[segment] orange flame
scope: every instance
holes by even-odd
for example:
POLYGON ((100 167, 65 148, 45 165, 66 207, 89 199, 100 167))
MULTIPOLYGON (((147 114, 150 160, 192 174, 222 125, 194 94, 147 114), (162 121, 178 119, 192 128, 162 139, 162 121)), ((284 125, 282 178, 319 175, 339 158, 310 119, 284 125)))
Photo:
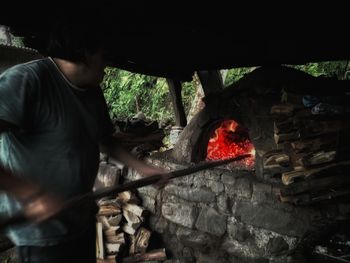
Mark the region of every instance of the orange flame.
POLYGON ((243 161, 246 166, 251 167, 254 165, 255 150, 253 145, 249 139, 248 132, 239 126, 238 123, 232 120, 224 121, 214 132, 209 141, 207 149, 207 160, 220 160, 232 158, 236 157, 240 155, 249 153, 253 156, 248 158, 243 161))

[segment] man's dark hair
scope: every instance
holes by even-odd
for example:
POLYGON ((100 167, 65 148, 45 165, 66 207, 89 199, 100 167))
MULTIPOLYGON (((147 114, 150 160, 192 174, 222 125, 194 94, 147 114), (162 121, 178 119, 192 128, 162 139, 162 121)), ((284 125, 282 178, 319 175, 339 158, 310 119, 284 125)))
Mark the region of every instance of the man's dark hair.
POLYGON ((86 62, 86 54, 92 54, 102 48, 105 53, 109 43, 107 38, 108 34, 107 23, 98 19, 98 16, 90 14, 85 10, 84 14, 76 14, 75 16, 66 14, 55 22, 52 28, 45 55, 77 62, 86 62))

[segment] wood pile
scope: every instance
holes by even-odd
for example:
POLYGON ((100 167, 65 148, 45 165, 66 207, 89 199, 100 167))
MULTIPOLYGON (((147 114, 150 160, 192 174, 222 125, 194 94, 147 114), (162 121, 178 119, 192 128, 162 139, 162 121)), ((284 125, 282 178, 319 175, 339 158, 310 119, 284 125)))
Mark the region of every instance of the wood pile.
POLYGON ((139 158, 145 157, 149 152, 157 150, 163 146, 163 140, 165 136, 163 129, 159 128, 159 125, 157 121, 153 121, 147 120, 145 116, 141 112, 134 117, 125 121, 115 121, 115 125, 118 131, 114 135, 114 137, 118 138, 123 146, 130 151, 139 158))
POLYGON ((131 191, 126 191, 118 194, 117 198, 105 198, 98 201, 99 211, 97 217, 97 237, 96 241, 97 253, 97 258, 101 260, 108 260, 108 262, 129 263, 153 260, 167 260, 165 248, 148 251, 148 248, 151 235, 151 231, 144 227, 145 216, 147 212, 140 204, 138 199, 131 191))
POLYGON ((350 116, 342 114, 314 114, 312 108, 286 102, 278 105, 274 105, 271 109, 271 113, 274 119, 274 138, 277 145, 277 149, 266 153, 263 160, 264 169, 270 169, 273 167, 280 171, 282 182, 284 186, 280 192, 281 201, 304 205, 310 204, 329 199, 350 194, 350 177, 348 173, 350 166, 350 116))

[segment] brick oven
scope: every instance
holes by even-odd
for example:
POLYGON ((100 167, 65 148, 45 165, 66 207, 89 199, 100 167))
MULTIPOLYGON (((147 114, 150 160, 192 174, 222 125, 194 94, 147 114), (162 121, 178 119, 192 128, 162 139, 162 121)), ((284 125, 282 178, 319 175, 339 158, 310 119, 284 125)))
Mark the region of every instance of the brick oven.
MULTIPOLYGON (((187 167, 195 163, 226 158, 251 152, 252 158, 173 180, 163 189, 148 187, 137 189, 144 205, 151 212, 148 224, 153 231, 151 244, 163 243, 171 257, 183 262, 327 262, 331 257, 346 256, 349 251, 349 232, 346 226, 349 218, 350 205, 347 198, 349 191, 349 181, 346 177, 349 155, 338 145, 349 146, 349 141, 345 135, 349 128, 347 104, 342 104, 344 111, 338 114, 308 115, 305 111, 311 112, 312 108, 305 106, 305 95, 343 97, 348 101, 345 82, 318 78, 288 67, 258 68, 231 86, 204 98, 205 106, 186 126, 173 149, 167 152, 152 155, 148 159, 151 163, 173 170, 187 167), (303 150, 296 151, 294 146, 298 144, 305 146, 303 150)), ((139 175, 129 172, 128 179, 135 180, 139 175)))

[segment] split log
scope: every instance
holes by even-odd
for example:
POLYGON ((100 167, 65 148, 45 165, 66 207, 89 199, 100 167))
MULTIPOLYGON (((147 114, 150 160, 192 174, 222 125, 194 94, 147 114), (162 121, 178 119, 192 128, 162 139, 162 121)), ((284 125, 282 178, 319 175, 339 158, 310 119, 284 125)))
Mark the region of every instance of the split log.
POLYGON ((121 243, 109 243, 107 242, 105 243, 106 253, 110 255, 113 254, 113 255, 119 252, 120 249, 122 245, 121 243))
POLYGON ((312 176, 316 176, 320 174, 329 173, 329 174, 334 173, 341 171, 346 171, 350 166, 350 161, 345 161, 341 162, 333 163, 326 165, 324 165, 320 167, 301 171, 295 171, 284 173, 282 175, 282 180, 283 184, 288 185, 292 183, 297 179, 303 179, 308 178, 312 176))
POLYGON ((118 207, 114 205, 106 205, 104 206, 100 206, 99 209, 98 215, 101 216, 114 216, 120 214, 121 214, 121 209, 118 207))
POLYGON ((136 236, 134 235, 130 235, 130 244, 129 251, 129 255, 133 255, 137 253, 136 250, 136 236))
POLYGON ((284 167, 289 165, 290 163, 290 159, 288 155, 284 153, 278 153, 280 154, 276 154, 269 157, 264 161, 264 167, 277 164, 284 167))
POLYGON ((121 174, 121 170, 116 167, 111 165, 104 162, 100 162, 99 168, 96 179, 94 185, 94 190, 97 190, 102 189, 108 187, 112 187, 116 186, 119 182, 119 178, 121 174))
POLYGON ((106 237, 109 236, 114 236, 118 235, 119 229, 120 231, 120 226, 114 226, 109 228, 104 230, 104 234, 106 237))
POLYGON ((273 115, 279 115, 288 116, 292 116, 295 109, 295 107, 291 104, 279 104, 281 105, 276 105, 272 106, 270 114, 271 113, 273 115))
POLYGON ((328 136, 324 136, 313 139, 303 140, 291 142, 291 146, 294 151, 294 152, 298 153, 303 152, 314 152, 322 150, 326 150, 335 149, 336 146, 337 148, 337 134, 329 134, 328 136))
POLYGON ((125 191, 120 193, 119 193, 117 197, 117 201, 122 204, 130 203, 131 204, 139 204, 140 202, 140 201, 136 196, 135 194, 130 191, 125 191))
POLYGON ((274 123, 274 133, 278 134, 283 133, 290 133, 295 131, 296 129, 295 125, 294 127, 293 119, 291 118, 287 118, 286 120, 282 120, 276 121, 274 123))
POLYGON ((98 216, 97 218, 98 222, 102 223, 103 229, 107 229, 111 227, 111 225, 110 225, 106 216, 98 216))
POLYGON ((96 257, 100 259, 104 259, 105 255, 104 250, 103 233, 102 227, 102 223, 98 222, 96 224, 96 257))
POLYGON ((139 217, 143 217, 146 212, 145 208, 142 207, 134 204, 126 204, 122 207, 124 211, 125 210, 126 210, 138 216, 139 217))
POLYGON ((336 191, 335 191, 331 189, 326 193, 322 192, 318 193, 308 193, 292 196, 281 196, 280 198, 281 202, 285 202, 292 203, 296 205, 309 205, 320 202, 321 201, 330 200, 338 197, 350 195, 350 189, 340 189, 336 191))
POLYGON ((122 230, 126 233, 132 236, 133 235, 134 235, 137 229, 138 228, 135 228, 132 226, 128 224, 124 224, 122 227, 122 230))
POLYGON ((335 160, 336 156, 336 151, 323 152, 322 150, 322 152, 318 152, 310 154, 307 155, 299 159, 298 162, 301 165, 305 167, 309 167, 326 163, 328 163, 335 160))
POLYGON ((104 236, 107 238, 105 238, 107 243, 120 244, 125 244, 125 240, 124 233, 120 233, 116 235, 108 235, 104 236))
POLYGON ((136 235, 135 246, 135 252, 138 253, 146 253, 147 248, 149 244, 149 240, 152 232, 143 227, 141 227, 138 231, 136 235))
POLYGON ((301 194, 307 192, 315 192, 320 191, 326 189, 336 189, 341 187, 345 185, 349 185, 350 183, 350 178, 347 174, 345 175, 334 175, 323 178, 318 178, 314 180, 305 180, 301 182, 296 182, 284 187, 284 188, 280 189, 280 194, 285 197, 290 196, 301 194))
POLYGON ((111 216, 108 218, 108 223, 111 227, 116 226, 118 226, 120 223, 122 219, 122 214, 117 214, 119 215, 111 216))
POLYGON ((162 249, 158 249, 150 251, 146 253, 135 254, 135 255, 125 258, 124 258, 122 262, 125 263, 134 263, 144 261, 150 261, 152 260, 157 261, 166 260, 167 258, 166 253, 164 248, 162 249))
POLYGON ((325 134, 334 133, 350 129, 350 121, 338 120, 319 121, 317 120, 299 120, 294 124, 296 124, 298 128, 299 126, 300 138, 306 138, 314 136, 324 135, 325 134))
POLYGON ((294 141, 300 139, 300 133, 297 131, 293 131, 295 132, 276 134, 274 134, 274 138, 275 142, 277 145, 287 141, 294 141))
POLYGON ((133 213, 127 210, 123 210, 123 215, 126 220, 127 220, 127 223, 131 228, 135 229, 139 229, 138 228, 141 224, 143 222, 143 218, 139 217, 133 213))

